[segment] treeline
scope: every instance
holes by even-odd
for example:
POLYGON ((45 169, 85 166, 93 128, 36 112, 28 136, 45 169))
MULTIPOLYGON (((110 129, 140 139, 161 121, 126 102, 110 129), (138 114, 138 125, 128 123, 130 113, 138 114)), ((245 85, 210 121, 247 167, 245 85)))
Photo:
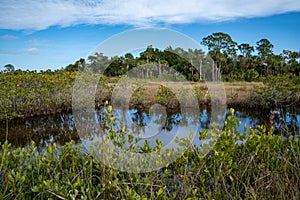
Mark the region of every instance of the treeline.
POLYGON ((246 43, 239 44, 232 39, 230 35, 220 32, 218 32, 203 38, 201 44, 206 45, 209 51, 208 54, 212 57, 216 64, 218 69, 223 76, 223 80, 241 80, 252 81, 259 77, 265 77, 271 75, 277 75, 287 73, 291 73, 300 76, 300 51, 297 52, 289 50, 284 50, 278 55, 273 52, 274 46, 268 39, 264 38, 256 42, 256 46, 254 47, 246 43))
MULTIPOLYGON (((212 80, 235 81, 255 81, 261 78, 271 75, 277 75, 289 73, 300 76, 300 51, 284 50, 278 55, 273 52, 274 45, 268 39, 264 38, 256 42, 256 46, 252 46, 247 43, 243 43, 239 44, 233 40, 229 34, 217 32, 201 39, 201 44, 207 47, 208 51, 207 53, 200 49, 184 49, 179 47, 175 48, 169 47, 163 50, 150 46, 136 57, 131 53, 127 53, 123 56, 119 56, 109 57, 100 52, 90 55, 86 60, 82 58, 64 68, 67 71, 76 71, 81 68, 88 67, 95 71, 100 71, 108 77, 112 77, 124 75, 128 70, 132 73, 140 74, 141 78, 158 77, 162 75, 167 75, 175 72, 183 75, 186 79, 191 81, 212 80)), ((14 71, 14 65, 8 64, 4 66, 4 72, 9 72, 14 71)), ((51 72, 50 69, 44 72, 51 72)))
POLYGON ((206 46, 209 49, 207 55, 203 50, 197 49, 193 50, 191 49, 185 50, 181 48, 176 48, 168 47, 164 50, 162 50, 149 46, 135 58, 132 53, 127 53, 123 56, 117 56, 109 58, 101 53, 97 53, 88 57, 86 61, 83 59, 78 60, 75 64, 70 64, 65 69, 69 71, 76 71, 80 67, 89 66, 94 70, 104 69, 106 66, 110 65, 103 73, 108 76, 118 76, 123 75, 128 71, 140 66, 137 72, 144 78, 152 76, 156 77, 164 74, 170 73, 171 68, 175 70, 189 80, 193 81, 206 80, 220 80, 222 75, 222 81, 254 81, 260 78, 272 75, 278 75, 286 73, 291 73, 298 76, 300 75, 300 51, 283 50, 281 54, 275 54, 273 51, 274 46, 269 40, 264 38, 258 41, 255 46, 245 43, 239 44, 232 39, 230 35, 221 32, 217 32, 203 38, 201 44, 206 46), (210 63, 212 58, 214 64, 210 63))

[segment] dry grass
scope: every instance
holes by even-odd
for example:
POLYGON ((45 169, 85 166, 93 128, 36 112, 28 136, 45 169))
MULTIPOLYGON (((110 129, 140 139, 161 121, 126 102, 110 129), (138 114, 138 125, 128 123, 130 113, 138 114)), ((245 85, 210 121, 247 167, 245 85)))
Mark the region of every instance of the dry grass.
MULTIPOLYGON (((248 98, 249 97, 254 86, 263 85, 263 83, 261 82, 223 82, 226 94, 227 102, 228 103, 236 103, 245 102, 248 98)), ((206 94, 208 91, 207 84, 204 82, 148 82, 141 85, 143 86, 141 87, 145 88, 144 94, 145 104, 150 104, 154 102, 155 102, 154 96, 157 92, 159 88, 160 85, 168 86, 169 87, 178 91, 178 90, 186 88, 195 87, 202 87, 206 94)))

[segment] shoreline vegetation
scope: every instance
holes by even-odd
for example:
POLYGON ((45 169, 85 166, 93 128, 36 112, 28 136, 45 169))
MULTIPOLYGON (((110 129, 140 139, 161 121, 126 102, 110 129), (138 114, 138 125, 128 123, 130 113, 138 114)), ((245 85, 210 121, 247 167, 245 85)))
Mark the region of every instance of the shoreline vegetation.
MULTIPOLYGON (((77 72, 60 71, 39 73, 35 72, 22 72, 24 71, 0 73, 0 85, 2 86, 0 90, 0 105, 1 111, 0 116, 0 120, 28 117, 66 112, 72 110, 72 99, 73 85, 77 72)), ((178 99, 187 101, 191 94, 198 102, 199 106, 211 106, 211 98, 205 81, 197 82, 188 81, 186 82, 162 82, 155 80, 141 80, 137 79, 129 84, 135 85, 135 89, 123 95, 118 94, 114 89, 118 84, 119 78, 116 77, 112 78, 101 75, 95 94, 95 102, 96 108, 101 107, 106 100, 110 101, 113 93, 114 103, 122 105, 124 99, 129 98, 129 107, 144 110, 156 103, 161 104, 170 110, 177 109, 188 104, 180 105, 178 99)), ((291 107, 298 107, 300 100, 300 77, 288 73, 287 75, 271 76, 260 82, 223 82, 227 99, 226 100, 228 107, 236 107, 265 109, 291 107), (285 85, 280 81, 286 78, 285 85)), ((124 83, 120 83, 125 87, 124 83)))

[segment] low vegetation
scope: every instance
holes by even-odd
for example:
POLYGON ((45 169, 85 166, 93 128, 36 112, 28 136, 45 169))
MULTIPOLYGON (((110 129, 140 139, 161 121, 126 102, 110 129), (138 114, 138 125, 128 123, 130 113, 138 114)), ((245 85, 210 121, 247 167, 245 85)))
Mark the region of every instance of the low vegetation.
POLYGON ((265 83, 261 86, 256 86, 253 91, 250 100, 261 106, 266 107, 273 107, 277 108, 288 107, 296 107, 300 105, 300 76, 292 74, 285 74, 281 75, 269 76, 261 79, 265 83))
POLYGON ((42 73, 22 71, 18 70, 19 71, 0 73, 0 120, 16 117, 23 117, 41 114, 46 114, 57 113, 63 110, 71 108, 72 90, 72 83, 76 76, 76 74, 65 71, 47 72, 42 73))
MULTIPOLYGON (((54 72, 35 72, 19 71, 0 73, 0 120, 39 115, 45 115, 63 112, 71 109, 72 105, 72 101, 73 84, 77 73, 63 70, 59 70, 54 72)), ((299 106, 300 98, 300 83, 299 76, 292 74, 269 76, 258 80, 262 81, 257 83, 237 82, 225 83, 227 102, 231 106, 275 108, 299 106)), ((159 103, 169 108, 175 108, 179 106, 178 98, 187 98, 191 95, 191 91, 180 82, 174 82, 171 88, 161 85, 157 82, 139 83, 141 82, 138 78, 134 83, 138 86, 133 92, 130 98, 130 107, 143 108, 148 107, 154 103, 159 103), (172 91, 173 87, 177 88, 177 95, 172 91)), ((118 78, 107 77, 103 75, 99 79, 98 86, 95 95, 96 106, 102 105, 105 100, 110 100, 115 85, 118 84, 118 78)), ((210 98, 206 84, 201 82, 187 82, 192 86, 194 95, 198 101, 199 105, 209 104, 210 98)))

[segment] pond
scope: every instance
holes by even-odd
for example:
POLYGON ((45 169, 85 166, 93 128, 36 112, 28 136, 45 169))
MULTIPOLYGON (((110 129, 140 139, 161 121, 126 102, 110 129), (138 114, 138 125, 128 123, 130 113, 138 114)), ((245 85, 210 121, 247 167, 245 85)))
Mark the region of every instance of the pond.
MULTIPOLYGON (((8 131, 8 141, 15 147, 22 147, 27 145, 34 141, 39 151, 42 151, 47 145, 55 142, 59 146, 64 144, 72 140, 77 144, 81 143, 81 139, 78 135, 74 120, 74 115, 70 112, 60 114, 37 116, 24 119, 15 119, 8 122, 8 127, 6 127, 6 123, 4 120, 0 125, 0 142, 3 143, 5 141, 7 129, 8 131)), ((175 137, 176 133, 184 127, 188 129, 193 127, 196 130, 200 131, 209 128, 211 123, 211 110, 205 107, 201 109, 197 116, 178 112, 166 113, 166 117, 164 120, 161 112, 159 112, 150 114, 144 111, 139 111, 135 109, 131 109, 125 113, 125 118, 124 117, 124 111, 117 109, 114 110, 114 116, 117 118, 125 119, 126 126, 132 131, 142 133, 151 131, 146 129, 150 127, 155 131, 146 137, 150 137, 154 136, 159 137, 163 142, 175 137), (195 119, 200 120, 195 124, 195 119)), ((241 123, 238 129, 241 133, 247 134, 249 128, 255 128, 259 125, 268 125, 270 122, 270 117, 272 117, 273 125, 275 129, 274 134, 280 134, 287 131, 293 135, 299 136, 300 132, 300 112, 295 110, 283 111, 246 109, 238 108, 235 115, 241 123), (246 123, 247 129, 243 130, 246 123)), ((228 108, 221 118, 225 119, 229 112, 228 108)), ((100 120, 103 116, 97 111, 97 116, 100 120)), ((197 138, 193 143, 197 142, 197 138)))

